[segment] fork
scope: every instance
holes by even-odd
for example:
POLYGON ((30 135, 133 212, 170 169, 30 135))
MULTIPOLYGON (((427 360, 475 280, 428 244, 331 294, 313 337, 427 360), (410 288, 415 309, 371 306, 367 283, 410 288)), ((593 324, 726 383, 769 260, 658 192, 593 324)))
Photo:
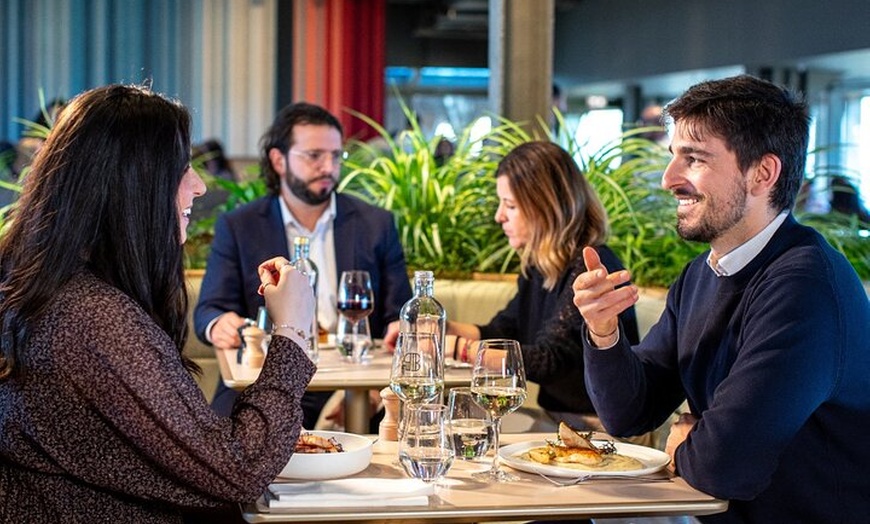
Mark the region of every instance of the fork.
POLYGON ((573 478, 552 477, 536 471, 538 475, 558 487, 566 487, 575 485, 592 480, 632 480, 644 482, 672 482, 671 477, 659 474, 641 475, 609 474, 583 474, 573 478))

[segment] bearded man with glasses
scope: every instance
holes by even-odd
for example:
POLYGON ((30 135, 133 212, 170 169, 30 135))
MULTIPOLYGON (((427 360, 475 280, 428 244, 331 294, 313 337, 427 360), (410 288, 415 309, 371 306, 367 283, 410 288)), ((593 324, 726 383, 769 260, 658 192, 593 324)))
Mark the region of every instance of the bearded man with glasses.
MULTIPOLYGON (((338 277, 345 270, 365 270, 370 273, 375 297, 375 309, 369 318, 372 335, 377 338, 386 335, 388 329, 397 330, 399 309, 412 296, 403 252, 392 215, 387 211, 365 203, 356 198, 334 192, 340 180, 340 169, 345 156, 343 149, 343 129, 337 118, 320 106, 297 102, 282 109, 261 139, 260 171, 271 194, 222 215, 216 222, 213 243, 194 316, 196 334, 199 339, 220 348, 238 348, 242 343, 238 331, 247 318, 255 318, 264 300, 257 292, 260 283, 256 268, 264 260, 277 256, 291 257, 292 237, 300 235, 310 237, 310 256, 318 268, 318 324, 333 333, 337 324, 336 297, 338 277)), ((312 430, 331 392, 307 392, 302 400, 305 428, 312 430)), ((237 394, 219 382, 211 407, 220 414, 229 415, 237 394)))

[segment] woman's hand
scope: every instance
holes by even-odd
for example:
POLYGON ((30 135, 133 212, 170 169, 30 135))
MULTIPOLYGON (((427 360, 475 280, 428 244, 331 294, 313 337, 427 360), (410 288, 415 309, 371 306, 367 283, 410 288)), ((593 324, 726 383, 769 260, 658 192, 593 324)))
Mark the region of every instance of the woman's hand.
POLYGON ((288 260, 282 257, 275 257, 264 262, 257 268, 261 283, 258 292, 264 296, 267 310, 278 334, 296 333, 300 330, 309 336, 314 321, 315 298, 307 276, 294 269, 288 260))
POLYGON ((395 344, 399 334, 400 321, 396 320, 389 323, 383 340, 384 347, 389 353, 393 353, 395 349, 395 344))

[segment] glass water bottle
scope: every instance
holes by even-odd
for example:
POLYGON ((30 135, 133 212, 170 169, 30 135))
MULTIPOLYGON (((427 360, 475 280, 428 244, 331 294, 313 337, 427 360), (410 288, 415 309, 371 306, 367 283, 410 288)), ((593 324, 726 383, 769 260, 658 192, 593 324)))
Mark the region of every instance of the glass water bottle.
POLYGON ((305 236, 295 236, 293 239, 293 255, 291 263, 294 268, 307 276, 315 297, 313 321, 308 342, 307 352, 310 359, 317 365, 319 359, 318 336, 317 301, 317 291, 318 271, 316 266, 309 257, 310 245, 310 239, 305 236))
POLYGON ((410 332, 417 333, 432 333, 436 335, 442 363, 446 330, 446 312, 443 306, 433 296, 434 282, 434 276, 432 271, 414 271, 414 296, 400 309, 400 331, 406 333, 410 332))

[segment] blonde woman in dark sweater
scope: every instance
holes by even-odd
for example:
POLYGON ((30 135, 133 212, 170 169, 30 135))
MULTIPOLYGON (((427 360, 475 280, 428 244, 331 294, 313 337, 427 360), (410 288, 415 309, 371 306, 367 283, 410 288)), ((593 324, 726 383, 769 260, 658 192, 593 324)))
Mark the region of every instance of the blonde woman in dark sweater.
MULTIPOLYGON (((500 162, 496 174, 499 205, 494 218, 501 225, 510 244, 520 255, 522 271, 518 281, 518 291, 512 301, 485 326, 448 321, 447 333, 459 336, 456 357, 474 358, 474 340, 485 338, 508 338, 520 341, 527 377, 541 386, 537 402, 546 412, 536 421, 535 430, 552 431, 562 419, 579 429, 601 429, 585 388, 581 338, 583 320, 573 304, 572 281, 585 269, 581 252, 583 246, 594 245, 607 268, 613 271, 624 268, 617 257, 605 244, 608 228, 606 213, 595 192, 570 154, 555 143, 536 141, 519 145, 500 162)), ((636 316, 632 307, 621 314, 628 337, 638 340, 636 316)))

